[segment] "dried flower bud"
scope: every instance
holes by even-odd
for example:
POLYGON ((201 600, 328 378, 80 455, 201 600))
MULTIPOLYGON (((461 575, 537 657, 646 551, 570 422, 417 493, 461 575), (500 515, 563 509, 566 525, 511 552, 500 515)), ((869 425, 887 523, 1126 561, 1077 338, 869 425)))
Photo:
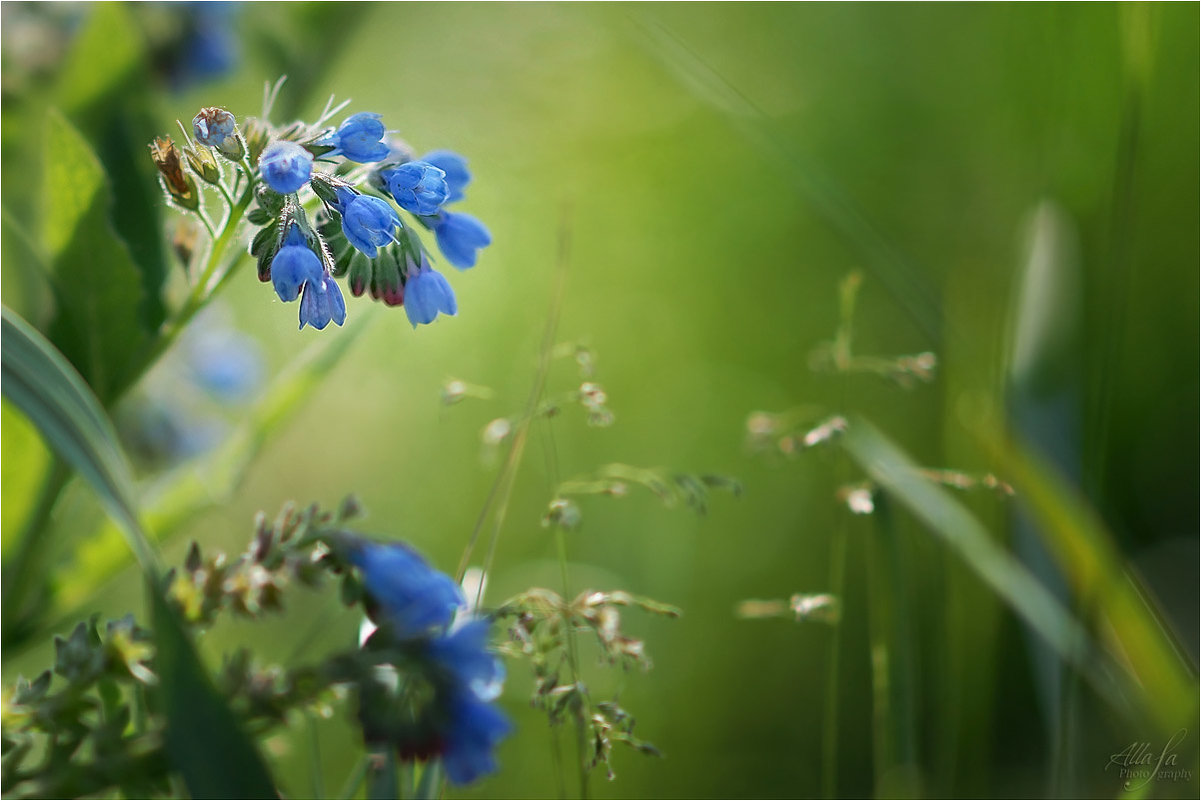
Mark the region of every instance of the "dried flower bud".
POLYGON ((194 181, 184 174, 178 151, 173 141, 168 138, 156 138, 150 146, 151 156, 162 177, 166 189, 173 200, 182 207, 189 210, 196 210, 199 205, 199 196, 194 181))

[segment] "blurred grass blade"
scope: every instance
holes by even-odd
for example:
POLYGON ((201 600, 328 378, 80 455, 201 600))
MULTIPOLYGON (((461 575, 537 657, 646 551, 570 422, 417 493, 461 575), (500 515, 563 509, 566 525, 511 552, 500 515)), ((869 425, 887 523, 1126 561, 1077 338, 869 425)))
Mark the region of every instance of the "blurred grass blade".
POLYGON ((1196 676, 1125 564, 1104 524, 1075 488, 1070 487, 1026 446, 997 437, 984 441, 998 469, 1004 471, 1036 522, 1040 536, 1060 566, 1075 598, 1084 600, 1101 617, 1104 643, 1135 678, 1144 702, 1163 731, 1168 733, 1197 719, 1198 697, 1196 676))
POLYGON ((1094 684, 1100 693, 1122 710, 1129 701, 1110 662, 1092 644, 1085 629, 1016 559, 993 542, 989 534, 968 510, 945 489, 929 481, 920 474, 916 464, 872 425, 862 418, 853 418, 843 439, 846 449, 863 470, 963 559, 968 565, 1000 598, 1050 645, 1063 660, 1073 665, 1094 684))
POLYGON ((217 693, 178 617, 157 590, 150 588, 157 653, 155 664, 161 682, 156 692, 167 718, 166 749, 172 765, 182 776, 192 799, 261 799, 278 797, 272 780, 254 744, 241 728, 229 707, 217 693))
POLYGON ((117 443, 115 432, 98 401, 78 374, 49 342, 17 315, 4 307, 0 345, 3 394, 28 416, 52 448, 94 488, 108 511, 119 524, 131 549, 145 572, 152 576, 156 574, 157 564, 153 549, 137 515, 129 467, 117 443))
MULTIPOLYGON (((144 500, 144 518, 159 540, 164 541, 204 511, 227 501, 240 486, 263 445, 302 408, 328 374, 377 317, 374 311, 366 311, 356 324, 345 329, 335 337, 323 337, 304 351, 274 381, 237 429, 211 454, 197 462, 184 465, 171 473, 144 500)), ((58 575, 59 593, 51 619, 70 614, 127 563, 127 555, 120 543, 120 532, 107 523, 98 533, 78 546, 75 560, 58 575)))
POLYGON ((873 524, 867 551, 870 649, 873 681, 873 758, 875 766, 875 796, 879 798, 917 798, 923 795, 918 753, 916 709, 919 705, 913 624, 914 613, 904 548, 888 497, 878 497, 870 519, 873 524))

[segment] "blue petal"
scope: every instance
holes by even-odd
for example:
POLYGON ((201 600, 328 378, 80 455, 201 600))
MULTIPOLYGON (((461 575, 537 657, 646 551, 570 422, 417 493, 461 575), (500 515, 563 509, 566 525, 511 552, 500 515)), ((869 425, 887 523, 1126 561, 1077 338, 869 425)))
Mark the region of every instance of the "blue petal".
POLYGON ((422 160, 444 171, 449 194, 445 202, 450 203, 464 199, 464 191, 471 179, 471 174, 467 167, 466 159, 458 153, 446 150, 436 150, 425 155, 422 160))
POLYGON ((511 725, 503 713, 490 704, 479 701, 470 694, 463 694, 452 699, 450 706, 450 724, 444 736, 443 762, 449 780, 456 785, 468 784, 482 776, 496 771, 498 765, 492 751, 501 739, 511 730, 511 725))
POLYGON ((295 143, 281 140, 270 144, 261 155, 259 161, 259 168, 263 178, 270 188, 282 194, 290 194, 299 191, 308 181, 311 175, 313 156, 306 149, 295 143))
POLYGON ((272 261, 271 276, 274 289, 281 300, 287 303, 296 300, 302 286, 321 279, 322 273, 320 259, 305 245, 287 245, 279 250, 272 261))
POLYGON ((449 576, 432 568, 415 552, 400 543, 381 544, 365 543, 351 552, 350 560, 361 572, 364 585, 371 597, 378 603, 386 621, 391 625, 396 635, 402 638, 425 636, 432 628, 447 626, 457 610, 465 605, 460 587, 449 576))
POLYGON ((476 265, 478 249, 491 245, 491 235, 485 226, 473 216, 461 213, 443 211, 434 225, 435 235, 439 248, 450 263, 461 270, 476 265))

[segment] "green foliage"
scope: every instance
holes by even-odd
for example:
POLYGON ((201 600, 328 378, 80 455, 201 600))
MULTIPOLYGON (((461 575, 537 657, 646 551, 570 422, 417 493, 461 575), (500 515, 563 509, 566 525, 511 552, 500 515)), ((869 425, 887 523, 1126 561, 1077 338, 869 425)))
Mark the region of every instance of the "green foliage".
POLYGON ((115 236, 108 216, 112 201, 110 184, 102 167, 85 140, 62 115, 50 111, 45 120, 42 238, 52 271, 58 313, 51 329, 52 339, 86 379, 101 402, 108 403, 126 386, 149 337, 140 320, 144 291, 138 270, 123 242, 115 236))

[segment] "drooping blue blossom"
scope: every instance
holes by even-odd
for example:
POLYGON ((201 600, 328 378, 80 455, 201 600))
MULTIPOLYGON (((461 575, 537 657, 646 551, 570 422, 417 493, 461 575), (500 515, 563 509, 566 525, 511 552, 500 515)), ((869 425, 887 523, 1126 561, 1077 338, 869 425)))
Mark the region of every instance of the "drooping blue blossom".
POLYGON ((331 276, 323 274, 318 280, 306 282, 300 304, 299 319, 299 328, 303 329, 307 324, 319 330, 324 329, 331 321, 340 326, 344 323, 346 316, 345 302, 340 287, 331 276))
POLYGON ((435 214, 447 199, 449 191, 445 172, 441 169, 423 161, 411 161, 381 172, 381 177, 385 182, 389 192, 400 207, 418 216, 429 216, 435 214))
POLYGON ((443 210, 433 222, 433 226, 438 247, 449 262, 458 269, 468 269, 476 264, 478 250, 491 244, 492 239, 489 231, 480 221, 471 215, 443 210))
POLYGON ((337 189, 337 202, 334 207, 342 217, 343 232, 349 242, 369 258, 376 259, 378 252, 378 248, 396 239, 395 230, 401 223, 399 216, 393 208, 383 199, 362 194, 340 185, 337 189))
POLYGON ((351 161, 362 163, 378 162, 388 157, 390 150, 389 145, 382 141, 386 132, 379 113, 361 112, 353 115, 345 120, 336 131, 321 139, 315 144, 334 147, 325 156, 342 156, 351 161))
POLYGON ((429 647, 429 654, 441 666, 452 674, 460 686, 470 690, 480 701, 490 701, 499 696, 505 676, 504 665, 488 648, 489 622, 483 619, 474 619, 460 625, 447 635, 433 640, 429 647))
POLYGON ((440 313, 452 316, 457 315, 457 304, 453 290, 443 275, 430 267, 427 258, 422 253, 420 266, 417 267, 410 262, 410 271, 407 277, 404 289, 404 307, 412 326, 432 323, 440 313))
POLYGON ((378 544, 364 541, 355 545, 349 552, 349 561, 359 569, 366 592, 378 606, 380 621, 389 625, 393 634, 402 639, 424 636, 432 630, 447 627, 456 611, 466 605, 460 587, 447 575, 432 568, 414 551, 400 543, 378 544))
POLYGON ((492 704, 481 700, 471 693, 463 693, 452 696, 448 705, 448 722, 443 735, 442 759, 449 781, 457 785, 465 785, 484 775, 493 773, 499 768, 493 751, 501 739, 511 731, 511 724, 502 712, 492 704))
POLYGON ((468 169, 466 159, 458 153, 446 150, 435 150, 423 156, 421 160, 443 170, 448 188, 448 195, 444 203, 452 203, 462 200, 465 196, 464 191, 471 179, 471 174, 468 169))
POLYGON ((292 224, 282 246, 273 259, 271 265, 271 279, 275 290, 281 301, 288 302, 295 301, 305 283, 319 282, 324 274, 320 260, 307 244, 297 224, 292 224))
POLYGON ((460 785, 469 783, 481 776, 495 771, 497 766, 493 751, 499 740, 512 729, 506 717, 490 703, 499 696, 504 678, 503 663, 488 648, 489 622, 477 619, 461 625, 449 634, 431 641, 426 652, 444 676, 441 683, 445 696, 442 700, 445 716, 441 734, 443 763, 450 781, 460 785))
POLYGON ((263 179, 271 189, 281 194, 290 194, 299 191, 309 180, 312 172, 313 156, 309 151, 294 142, 279 140, 268 145, 259 158, 259 168, 263 179))

